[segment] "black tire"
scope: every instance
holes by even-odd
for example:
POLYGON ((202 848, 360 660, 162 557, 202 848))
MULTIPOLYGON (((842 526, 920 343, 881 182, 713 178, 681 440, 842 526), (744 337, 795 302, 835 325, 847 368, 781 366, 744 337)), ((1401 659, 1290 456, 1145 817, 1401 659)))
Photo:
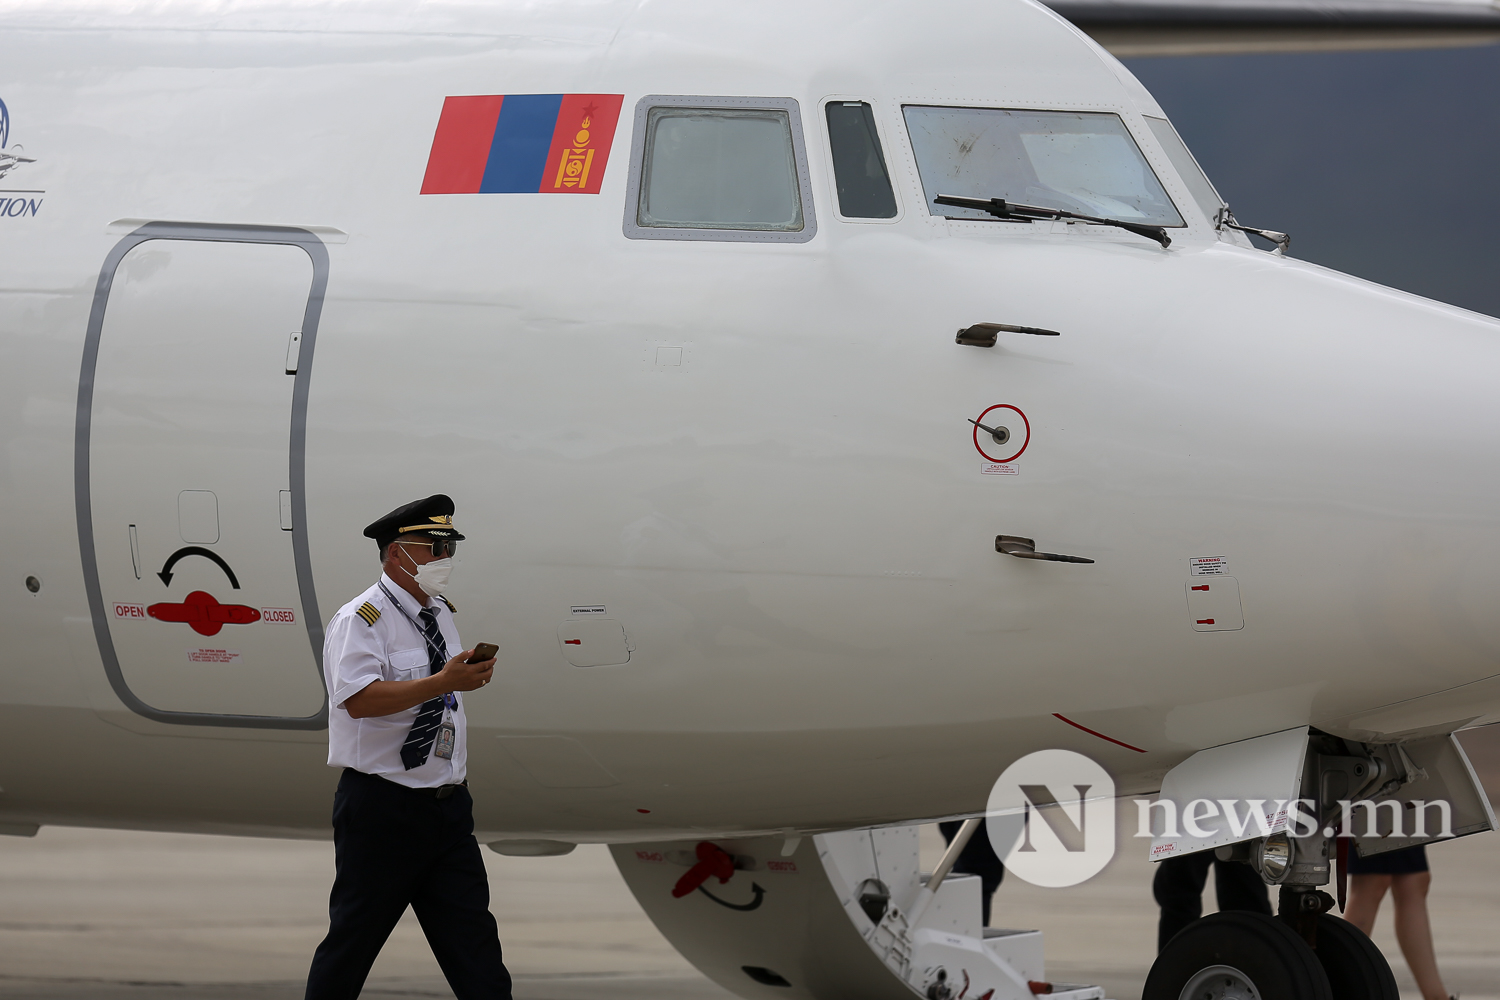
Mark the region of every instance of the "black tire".
POLYGON ((1399 992, 1392 972, 1383 954, 1363 932, 1343 919, 1324 913, 1318 918, 1316 954, 1328 977, 1333 1000, 1399 1000, 1399 992))
MULTIPOLYGON (((1171 939, 1152 965, 1141 1000, 1188 1000, 1183 992, 1203 971, 1216 967, 1228 967, 1252 987, 1261 1000, 1333 1000, 1328 978, 1314 952, 1298 934, 1277 918, 1250 911, 1219 912, 1191 923, 1171 939)), ((1201 1000, 1203 993, 1194 992, 1192 1000, 1201 1000)), ((1212 997, 1218 995, 1210 990, 1205 995, 1212 997)))

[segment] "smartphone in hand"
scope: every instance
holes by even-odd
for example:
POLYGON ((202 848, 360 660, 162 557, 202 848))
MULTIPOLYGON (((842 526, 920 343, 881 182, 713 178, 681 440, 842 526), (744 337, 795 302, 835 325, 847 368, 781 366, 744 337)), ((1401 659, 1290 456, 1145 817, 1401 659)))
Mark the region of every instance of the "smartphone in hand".
POLYGON ((499 649, 496 644, 485 642, 481 642, 474 647, 473 654, 464 662, 471 664, 482 662, 494 658, 499 649))

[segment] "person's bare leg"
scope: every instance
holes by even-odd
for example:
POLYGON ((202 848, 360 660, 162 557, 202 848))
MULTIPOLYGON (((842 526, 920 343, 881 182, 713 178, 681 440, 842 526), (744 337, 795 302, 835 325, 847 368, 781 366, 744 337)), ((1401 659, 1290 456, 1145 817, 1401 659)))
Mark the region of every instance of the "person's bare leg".
POLYGON ((1426 901, 1431 877, 1428 871, 1391 876, 1391 888, 1395 911, 1395 932, 1403 954, 1425 1000, 1448 1000, 1449 995, 1442 982, 1437 966, 1426 901))
POLYGON ((1368 936, 1372 933, 1378 910, 1387 890, 1391 886, 1392 876, 1379 874, 1357 874, 1350 876, 1347 903, 1343 916, 1368 936))

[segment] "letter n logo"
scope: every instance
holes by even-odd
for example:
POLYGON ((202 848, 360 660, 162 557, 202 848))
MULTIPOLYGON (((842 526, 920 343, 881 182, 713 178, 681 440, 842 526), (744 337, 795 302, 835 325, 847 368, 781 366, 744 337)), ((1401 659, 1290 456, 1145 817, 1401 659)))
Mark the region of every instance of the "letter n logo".
POLYGON ((987 809, 987 826, 994 849, 1011 872, 1034 885, 1053 887, 1076 885, 1098 873, 1113 856, 1115 821, 1114 783, 1108 773, 1092 759, 1072 751, 1057 749, 1031 753, 1009 766, 993 786, 987 809))
POLYGON ((1087 793, 1092 786, 1084 784, 1075 785, 1078 823, 1070 818, 1046 785, 1023 784, 1018 786, 1025 797, 1022 842, 1017 851, 1035 852, 1030 835, 1031 820, 1034 815, 1042 817, 1068 853, 1079 853, 1085 851, 1087 819, 1087 793))

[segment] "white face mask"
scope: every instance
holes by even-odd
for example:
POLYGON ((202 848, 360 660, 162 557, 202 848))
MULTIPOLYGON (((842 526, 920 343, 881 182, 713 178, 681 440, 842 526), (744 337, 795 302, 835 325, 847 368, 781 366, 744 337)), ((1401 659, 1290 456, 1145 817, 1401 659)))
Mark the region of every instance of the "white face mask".
POLYGON ((448 587, 448 581, 453 568, 453 558, 445 557, 418 566, 413 578, 421 590, 431 597, 435 597, 443 593, 448 587))
POLYGON ((453 568, 453 557, 444 557, 416 566, 415 572, 408 571, 419 588, 430 597, 440 596, 448 587, 448 581, 453 568))

